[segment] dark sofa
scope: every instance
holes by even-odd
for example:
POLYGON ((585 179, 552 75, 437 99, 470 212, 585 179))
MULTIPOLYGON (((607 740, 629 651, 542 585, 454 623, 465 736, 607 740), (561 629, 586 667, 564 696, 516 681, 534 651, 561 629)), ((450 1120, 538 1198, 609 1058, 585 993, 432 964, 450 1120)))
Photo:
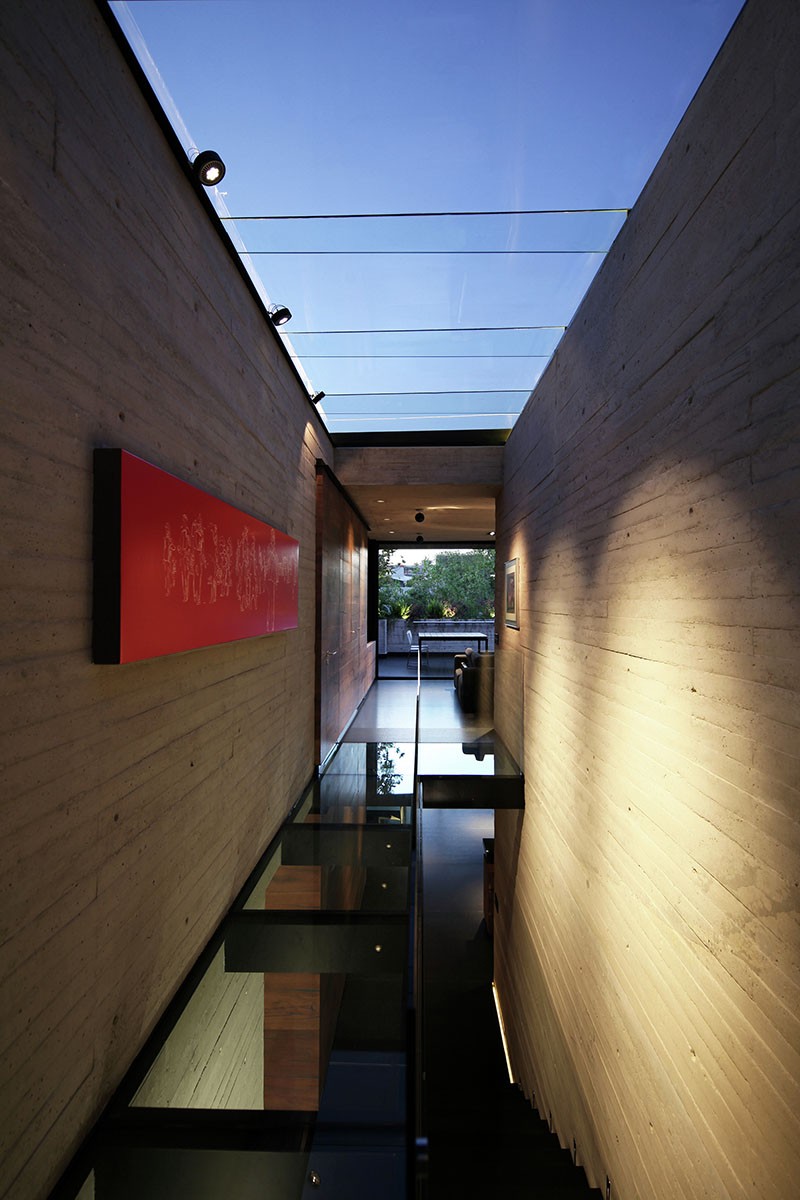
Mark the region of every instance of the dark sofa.
POLYGON ((465 713, 483 716, 491 716, 493 712, 494 678, 494 653, 479 653, 468 647, 464 653, 456 655, 454 661, 454 685, 460 706, 465 713))

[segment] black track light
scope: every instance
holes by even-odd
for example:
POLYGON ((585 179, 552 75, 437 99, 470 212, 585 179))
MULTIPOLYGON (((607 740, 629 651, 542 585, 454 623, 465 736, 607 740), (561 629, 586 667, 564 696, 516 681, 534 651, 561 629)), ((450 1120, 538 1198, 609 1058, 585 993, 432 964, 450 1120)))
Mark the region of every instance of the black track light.
POLYGON ((270 318, 274 326, 281 326, 288 322, 292 317, 291 311, 284 305, 278 304, 274 304, 268 310, 270 318))
POLYGON ((201 183, 206 187, 213 187, 221 181, 226 172, 225 164, 217 153, 211 150, 205 150, 196 155, 192 163, 194 172, 201 183))

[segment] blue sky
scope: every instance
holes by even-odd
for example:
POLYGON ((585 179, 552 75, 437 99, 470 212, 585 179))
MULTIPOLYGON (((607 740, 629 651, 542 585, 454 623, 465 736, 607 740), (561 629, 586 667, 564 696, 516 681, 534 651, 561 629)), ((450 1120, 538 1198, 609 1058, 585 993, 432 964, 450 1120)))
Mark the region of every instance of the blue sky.
MULTIPOLYGON (((632 207, 741 7, 740 0, 409 0, 401 4, 362 0, 131 0, 128 6, 197 147, 216 149, 225 160, 224 201, 233 215, 497 209, 632 207)), ((302 330, 567 324, 603 258, 600 254, 324 256, 281 254, 254 259, 268 294, 291 308, 295 318, 286 329, 313 385, 329 394, 324 408, 330 428, 507 427, 541 372, 560 337, 559 330, 491 333, 307 336, 302 330), (361 393, 406 390, 406 396, 382 400, 361 393), (448 390, 450 397, 413 397, 412 392, 448 390)), ((611 244, 623 218, 599 214, 585 217, 468 218, 383 222, 237 223, 238 232, 250 250, 379 249, 603 250, 611 244)))

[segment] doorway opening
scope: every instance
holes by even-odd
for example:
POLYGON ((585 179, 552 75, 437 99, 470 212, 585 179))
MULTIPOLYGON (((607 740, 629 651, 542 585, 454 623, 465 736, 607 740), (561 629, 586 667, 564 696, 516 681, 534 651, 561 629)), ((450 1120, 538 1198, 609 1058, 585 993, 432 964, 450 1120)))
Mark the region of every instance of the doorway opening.
POLYGON ((419 665, 425 678, 454 678, 458 657, 468 650, 493 654, 495 635, 495 549, 484 544, 480 546, 427 546, 423 548, 386 545, 379 546, 377 552, 377 678, 409 679, 415 676, 419 665))

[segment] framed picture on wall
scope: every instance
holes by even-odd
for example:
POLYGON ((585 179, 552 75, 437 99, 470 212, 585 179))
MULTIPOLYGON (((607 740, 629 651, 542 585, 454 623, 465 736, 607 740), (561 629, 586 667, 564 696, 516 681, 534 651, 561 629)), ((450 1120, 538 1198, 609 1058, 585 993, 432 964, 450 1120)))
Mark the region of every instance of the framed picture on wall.
POLYGON ((519 560, 515 558, 505 563, 504 615, 505 625, 519 630, 518 609, 518 572, 519 560))

